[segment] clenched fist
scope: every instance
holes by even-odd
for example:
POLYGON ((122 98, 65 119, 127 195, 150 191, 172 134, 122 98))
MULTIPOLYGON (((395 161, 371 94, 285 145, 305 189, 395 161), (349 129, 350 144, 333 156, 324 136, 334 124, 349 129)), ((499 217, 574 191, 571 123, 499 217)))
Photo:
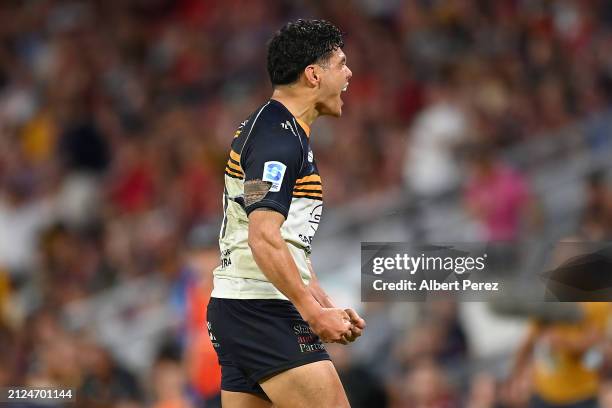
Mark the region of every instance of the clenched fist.
POLYGON ((348 307, 345 311, 349 317, 351 325, 350 328, 350 334, 344 338, 347 342, 352 342, 362 335, 362 331, 365 329, 366 325, 365 320, 358 315, 356 311, 348 307))
POLYGON ((351 324, 349 315, 344 310, 337 308, 321 308, 319 312, 315 314, 307 321, 314 333, 318 335, 322 342, 335 342, 346 343, 345 339, 351 335, 351 324))

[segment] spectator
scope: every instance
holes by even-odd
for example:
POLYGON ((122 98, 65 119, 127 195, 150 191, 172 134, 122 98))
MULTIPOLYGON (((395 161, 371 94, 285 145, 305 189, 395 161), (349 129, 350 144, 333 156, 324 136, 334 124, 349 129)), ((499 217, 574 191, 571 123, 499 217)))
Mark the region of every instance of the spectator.
POLYGON ((358 408, 379 407, 383 408, 387 406, 387 398, 386 391, 383 386, 379 381, 367 368, 361 361, 352 359, 349 350, 345 347, 331 344, 325 347, 330 354, 346 392, 351 407, 358 408))
POLYGON ((482 240, 490 242, 514 242, 519 238, 522 226, 535 218, 535 208, 525 177, 497 159, 494 152, 485 146, 475 147, 470 154, 471 176, 465 188, 464 201, 468 213, 482 226, 482 240))
POLYGON ((120 402, 125 404, 130 403, 137 404, 143 401, 143 394, 136 378, 127 370, 119 365, 108 352, 96 344, 88 341, 79 342, 78 349, 82 357, 81 366, 84 372, 80 387, 76 392, 78 396, 78 405, 84 407, 103 407, 120 402))
POLYGON ((193 408, 194 406, 189 399, 187 392, 187 388, 186 379, 180 363, 180 355, 173 356, 163 352, 158 358, 153 369, 153 389, 155 397, 153 405, 154 408, 193 408))
POLYGON ((587 239, 593 241, 602 241, 612 237, 612 191, 606 183, 604 173, 597 171, 589 175, 586 185, 586 195, 585 206, 581 222, 580 233, 587 239))
MULTIPOLYGON (((491 146, 507 148, 537 137, 556 137, 550 133, 611 107, 612 17, 609 1, 393 1, 322 2, 165 0, 124 2, 44 0, 0 3, 0 271, 0 328, 0 368, 0 384, 54 384, 65 380, 90 397, 87 403, 126 407, 145 406, 141 393, 155 381, 156 405, 218 404, 218 371, 205 330, 205 304, 209 296, 211 263, 217 256, 206 243, 193 246, 189 236, 195 225, 218 225, 221 212, 222 171, 238 120, 269 92, 262 51, 271 32, 296 16, 319 16, 333 21, 348 32, 346 51, 355 74, 345 98, 347 117, 314 130, 313 142, 329 208, 368 198, 373 212, 380 213, 380 197, 393 201, 392 189, 408 188, 426 198, 461 187, 467 176, 458 159, 457 149, 475 137, 491 146), (173 334, 181 340, 183 365, 174 358, 158 361, 152 376, 148 365, 128 368, 128 358, 106 350, 102 327, 84 344, 62 318, 65 311, 85 303, 95 309, 106 291, 120 291, 135 277, 162 282, 161 299, 171 299, 176 313, 167 325, 181 327, 173 334), (91 356, 74 355, 79 347, 91 351, 91 356)), ((396 363, 404 381, 391 401, 398 406, 449 406, 458 399, 446 380, 455 359, 472 358, 457 310, 451 304, 432 311, 414 328, 397 330, 407 322, 403 309, 369 305, 369 335, 350 349, 365 364, 375 383, 389 381, 396 363), (397 350, 398 362, 388 350, 397 350)), ((527 176, 481 150, 471 160, 473 174, 464 191, 464 205, 481 227, 483 241, 517 240, 534 207, 527 176)), ((590 181, 581 234, 590 239, 603 239, 611 234, 604 203, 609 189, 598 175, 590 181)), ((127 326, 159 301, 148 291, 121 310, 127 326)), ((499 386, 500 401, 515 408, 524 403, 527 388, 499 386)), ((491 379, 479 378, 474 385, 474 400, 484 404, 490 402, 491 379)), ((604 123, 597 130, 597 149, 605 147, 610 131, 604 123)), ((361 368, 348 367, 353 384, 361 384, 361 368)), ((457 196, 448 193, 443 202, 458 207, 457 196)), ((152 361, 144 345, 138 359, 152 361)), ((600 401, 609 400, 604 388, 600 401)))
POLYGON ((497 386, 495 378, 489 373, 484 372, 476 375, 473 379, 466 404, 466 408, 495 408, 497 405, 497 386))
POLYGON ((610 317, 610 303, 580 303, 579 306, 583 313, 583 318, 576 322, 562 322, 545 324, 536 322, 532 324, 529 332, 518 352, 513 376, 517 378, 527 375, 529 364, 533 363, 533 380, 534 390, 532 406, 545 408, 566 407, 597 407, 597 395, 600 383, 599 370, 601 363, 601 354, 599 348, 610 317))
POLYGON ((470 132, 469 119, 453 85, 450 81, 432 84, 428 87, 426 108, 418 114, 410 131, 408 149, 404 164, 404 179, 408 188, 421 197, 431 197, 448 192, 457 187, 461 178, 460 168, 456 152, 461 144, 466 142, 470 132))
POLYGON ((460 407, 459 402, 443 371, 431 360, 424 359, 415 364, 411 370, 401 378, 398 393, 398 399, 390 406, 400 408, 408 407, 421 408, 445 408, 460 407))

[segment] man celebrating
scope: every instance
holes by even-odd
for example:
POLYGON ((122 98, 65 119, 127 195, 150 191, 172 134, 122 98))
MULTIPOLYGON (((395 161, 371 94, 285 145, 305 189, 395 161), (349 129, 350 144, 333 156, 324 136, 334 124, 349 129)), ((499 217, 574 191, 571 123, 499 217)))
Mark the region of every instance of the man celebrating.
POLYGON ((334 25, 322 20, 298 20, 283 27, 269 42, 267 68, 274 89, 271 99, 259 108, 239 126, 232 143, 229 160, 225 169, 224 217, 220 233, 221 265, 214 271, 214 288, 208 308, 209 333, 222 367, 222 405, 228 407, 349 407, 341 382, 322 342, 350 343, 361 335, 366 323, 353 309, 337 309, 319 285, 310 262, 311 243, 321 217, 323 193, 321 181, 309 142, 311 124, 321 115, 341 116, 342 106, 341 93, 346 90, 352 74, 346 63, 341 32, 334 25))

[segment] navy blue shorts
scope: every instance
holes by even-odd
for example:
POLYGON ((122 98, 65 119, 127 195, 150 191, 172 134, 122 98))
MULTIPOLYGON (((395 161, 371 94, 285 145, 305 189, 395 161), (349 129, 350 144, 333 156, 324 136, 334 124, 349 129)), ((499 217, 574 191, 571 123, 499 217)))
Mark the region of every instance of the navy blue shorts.
POLYGON ((208 330, 222 369, 222 377, 221 390, 243 392, 265 395, 259 382, 289 369, 317 361, 331 360, 319 338, 310 328, 290 301, 282 300, 247 300, 211 298, 207 310, 208 330))

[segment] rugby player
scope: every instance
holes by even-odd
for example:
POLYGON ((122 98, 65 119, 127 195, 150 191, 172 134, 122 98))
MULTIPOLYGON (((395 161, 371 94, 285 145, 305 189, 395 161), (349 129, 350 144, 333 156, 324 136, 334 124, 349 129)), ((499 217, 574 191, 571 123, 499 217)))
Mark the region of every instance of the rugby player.
POLYGON ((210 336, 222 367, 222 406, 228 407, 349 407, 348 401, 337 373, 322 343, 327 342, 349 343, 361 335, 366 323, 354 310, 337 308, 319 285, 310 262, 311 244, 319 223, 323 204, 322 183, 310 145, 310 125, 321 115, 340 117, 342 110, 341 92, 346 90, 352 74, 346 63, 341 32, 331 23, 320 20, 299 20, 287 24, 273 36, 268 46, 267 67, 273 87, 272 97, 239 125, 233 140, 225 172, 224 215, 220 233, 221 265, 214 271, 214 287, 207 312, 210 336))

